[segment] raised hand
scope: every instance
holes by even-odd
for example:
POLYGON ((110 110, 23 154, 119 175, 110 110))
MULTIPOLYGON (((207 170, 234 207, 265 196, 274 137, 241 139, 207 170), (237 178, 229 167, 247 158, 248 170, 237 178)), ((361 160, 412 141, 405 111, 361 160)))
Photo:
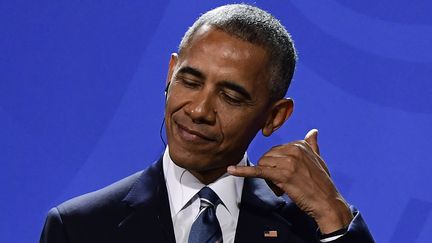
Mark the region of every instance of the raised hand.
POLYGON ((322 233, 329 233, 345 227, 350 223, 353 217, 346 202, 337 190, 331 179, 327 166, 319 154, 319 149, 317 140, 318 130, 312 129, 306 134, 305 139, 273 147, 261 157, 256 166, 229 166, 227 170, 231 174, 235 176, 250 177, 258 177, 266 180, 274 192, 278 195, 285 193, 289 196, 298 207, 314 219, 318 225, 322 233))

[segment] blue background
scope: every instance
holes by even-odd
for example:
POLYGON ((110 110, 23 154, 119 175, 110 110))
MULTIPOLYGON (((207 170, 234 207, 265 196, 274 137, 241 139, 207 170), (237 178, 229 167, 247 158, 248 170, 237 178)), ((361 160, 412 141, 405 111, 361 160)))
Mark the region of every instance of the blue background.
MULTIPOLYGON (((48 210, 59 203, 74 196, 100 188, 145 167, 159 157, 164 148, 158 134, 163 114, 165 77, 170 53, 175 51, 184 32, 200 13, 229 1, 27 1, 18 1, 0 1, 0 212, 0 242, 37 242, 48 210)), ((295 113, 285 126, 269 139, 257 136, 250 148, 250 156, 254 162, 271 146, 303 138, 308 129, 316 127, 320 130, 319 141, 322 153, 340 190, 348 201, 360 208, 377 242, 404 242, 423 243, 432 242, 431 144, 432 130, 432 3, 427 0, 382 0, 344 1, 289 0, 252 1, 277 16, 292 34, 299 52, 299 64, 289 94, 296 102, 295 113)))

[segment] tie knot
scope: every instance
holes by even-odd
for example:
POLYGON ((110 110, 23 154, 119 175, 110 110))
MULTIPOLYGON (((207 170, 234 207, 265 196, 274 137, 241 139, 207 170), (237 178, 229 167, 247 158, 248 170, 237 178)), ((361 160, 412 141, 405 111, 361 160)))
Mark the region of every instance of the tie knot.
POLYGON ((213 206, 214 207, 215 207, 222 202, 221 201, 217 194, 211 189, 208 187, 204 187, 198 192, 201 202, 204 202, 209 204, 213 206))

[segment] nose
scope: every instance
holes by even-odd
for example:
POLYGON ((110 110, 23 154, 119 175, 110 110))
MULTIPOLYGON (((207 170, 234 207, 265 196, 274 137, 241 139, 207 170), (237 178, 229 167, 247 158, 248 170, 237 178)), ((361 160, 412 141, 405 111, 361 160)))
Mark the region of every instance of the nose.
POLYGON ((193 122, 199 124, 203 124, 214 125, 216 121, 216 110, 213 103, 211 94, 208 92, 201 92, 190 99, 192 100, 186 105, 184 110, 187 115, 191 118, 193 122))

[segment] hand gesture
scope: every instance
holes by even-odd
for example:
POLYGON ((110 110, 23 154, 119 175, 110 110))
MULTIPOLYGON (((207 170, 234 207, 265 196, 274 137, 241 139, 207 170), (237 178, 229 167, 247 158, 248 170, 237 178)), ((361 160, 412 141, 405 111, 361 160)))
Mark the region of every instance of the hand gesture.
POLYGON ((299 208, 305 212, 315 220, 319 227, 321 232, 325 234, 344 228, 350 223, 353 217, 349 209, 348 205, 337 190, 331 179, 327 166, 320 156, 317 140, 318 130, 313 129, 305 135, 305 139, 273 147, 259 159, 257 166, 229 166, 227 172, 235 176, 250 177, 255 177, 265 179, 275 193, 279 196, 283 193, 287 194, 299 208))

